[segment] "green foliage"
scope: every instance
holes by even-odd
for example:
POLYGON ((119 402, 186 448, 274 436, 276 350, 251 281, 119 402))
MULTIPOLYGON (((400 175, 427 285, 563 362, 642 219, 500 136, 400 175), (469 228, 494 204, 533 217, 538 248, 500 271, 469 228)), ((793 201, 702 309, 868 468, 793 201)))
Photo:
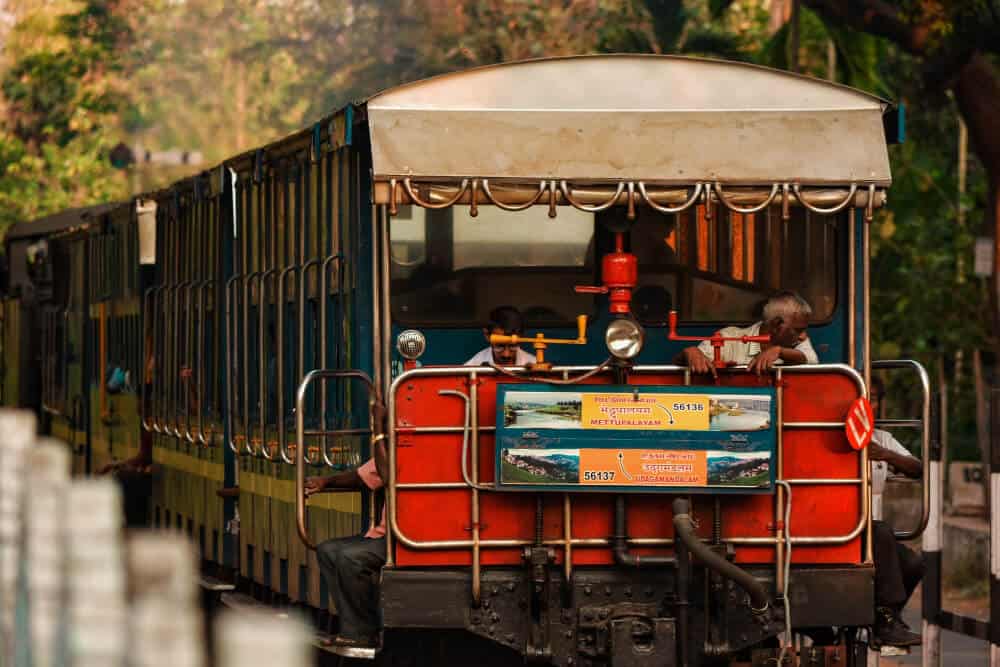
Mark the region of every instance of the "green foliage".
MULTIPOLYGON (((880 64, 885 56, 886 45, 875 37, 852 30, 844 26, 827 24, 818 15, 803 6, 800 10, 799 66, 800 72, 820 78, 827 78, 830 72, 829 45, 833 44, 836 65, 835 74, 838 82, 881 96, 890 96, 891 91, 881 77, 880 64)), ((764 42, 754 59, 760 64, 781 69, 790 69, 792 44, 790 24, 786 23, 764 42)))
POLYGON ((72 54, 42 52, 29 55, 17 62, 6 74, 0 84, 4 96, 11 108, 10 128, 17 136, 26 141, 44 141, 48 135, 58 142, 68 141, 72 136, 69 125, 73 104, 79 96, 79 79, 86 69, 72 54))
POLYGON ((105 157, 110 145, 107 135, 94 126, 85 112, 80 111, 68 123, 74 130, 74 136, 64 143, 46 142, 33 149, 11 133, 0 133, 0 230, 17 221, 29 220, 67 208, 117 199, 123 196, 125 185, 122 175, 110 169, 105 157))
POLYGON ((16 55, 10 67, 1 75, 0 86, 8 111, 0 132, 0 227, 67 208, 121 197, 125 189, 122 175, 113 172, 105 157, 111 143, 108 125, 123 104, 108 73, 117 69, 117 53, 128 34, 121 21, 110 17, 114 3, 91 0, 77 6, 74 12, 60 15, 54 22, 39 21, 31 15, 13 29, 23 41, 39 45, 16 55))
POLYGON ((713 26, 692 29, 686 36, 683 52, 690 55, 723 58, 731 60, 746 60, 747 56, 739 40, 719 27, 713 26))
POLYGON ((653 30, 659 50, 664 53, 677 52, 679 48, 684 29, 690 16, 684 2, 680 0, 645 0, 646 8, 651 18, 653 30))
MULTIPOLYGON (((872 229, 872 279, 873 349, 876 358, 908 357, 919 360, 935 376, 942 374, 949 385, 949 428, 952 458, 977 461, 975 410, 975 390, 971 368, 972 349, 988 349, 996 344, 996 333, 991 330, 988 287, 983 280, 971 275, 975 237, 983 235, 982 222, 988 194, 986 174, 981 164, 969 154, 966 198, 958 200, 958 112, 952 105, 930 106, 917 62, 894 48, 886 48, 878 76, 883 80, 892 79, 895 89, 891 95, 905 105, 907 113, 907 143, 889 148, 894 177, 887 209, 878 215, 872 229), (959 219, 959 205, 967 212, 963 223, 959 219)), ((912 383, 895 387, 899 397, 916 404, 912 383)))

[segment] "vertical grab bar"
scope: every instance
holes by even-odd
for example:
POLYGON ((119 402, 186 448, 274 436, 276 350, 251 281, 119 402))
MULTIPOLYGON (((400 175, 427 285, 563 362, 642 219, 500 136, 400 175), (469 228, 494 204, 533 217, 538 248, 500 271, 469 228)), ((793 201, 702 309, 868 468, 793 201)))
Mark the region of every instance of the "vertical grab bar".
POLYGON ((153 312, 152 331, 154 365, 154 369, 151 386, 150 406, 152 413, 151 425, 155 433, 164 434, 164 427, 160 419, 162 412, 163 389, 162 384, 165 371, 165 355, 160 352, 163 342, 159 333, 161 331, 162 315, 166 307, 166 299, 159 298, 167 291, 167 286, 162 285, 152 288, 157 296, 155 300, 155 308, 153 312))
MULTIPOLYGON (((473 408, 470 396, 460 391, 447 389, 438 391, 439 396, 453 396, 464 400, 464 420, 461 456, 461 469, 463 480, 470 488, 471 507, 470 512, 473 548, 472 559, 472 596, 475 604, 479 605, 481 600, 480 533, 480 510, 478 494, 479 487, 478 480, 478 471, 479 463, 478 459, 473 461, 471 477, 469 471, 468 458, 470 434, 472 427, 472 416, 473 408)), ((470 386, 475 386, 475 380, 474 375, 470 380, 470 386)))
POLYGON ((173 406, 174 423, 172 428, 174 437, 179 440, 185 440, 185 433, 181 417, 186 420, 187 414, 186 398, 183 391, 182 372, 184 365, 188 340, 186 328, 181 329, 181 321, 187 324, 187 320, 183 316, 186 312, 186 305, 188 281, 178 283, 175 295, 174 321, 175 331, 174 339, 175 351, 173 359, 174 366, 173 379, 173 406))
POLYGON ((267 439, 268 430, 267 415, 267 374, 266 319, 269 306, 267 302, 267 280, 277 273, 279 269, 273 268, 262 272, 259 277, 260 288, 259 292, 258 329, 258 345, 259 359, 258 363, 259 379, 258 395, 259 403, 259 425, 261 432, 261 446, 260 455, 268 461, 273 461, 275 457, 271 452, 269 443, 267 439))
POLYGON ((198 407, 198 420, 196 438, 200 444, 206 446, 210 445, 210 440, 205 436, 204 415, 205 396, 204 391, 205 350, 207 346, 205 339, 206 328, 205 324, 206 314, 206 297, 210 288, 214 286, 214 280, 204 280, 198 289, 199 299, 198 310, 199 314, 198 323, 200 332, 197 338, 199 345, 197 352, 198 363, 195 370, 196 376, 196 396, 198 407))
MULTIPOLYGON (((308 270, 312 260, 301 265, 298 275, 298 288, 296 296, 297 334, 297 343, 296 347, 297 359, 297 370, 294 385, 298 383, 304 375, 305 367, 305 336, 306 292, 305 288, 308 270)), ((306 448, 305 459, 311 463, 313 462, 309 454, 308 448, 306 448)), ((306 447, 305 442, 296 442, 297 447, 306 447)))
POLYGON ((171 321, 168 325, 170 351, 170 369, 167 378, 167 421, 165 425, 167 434, 175 438, 182 437, 179 431, 178 400, 180 339, 178 328, 180 320, 179 310, 180 297, 179 292, 182 288, 182 283, 178 282, 171 286, 171 321))
MULTIPOLYGON (((143 340, 142 345, 143 357, 141 363, 141 374, 139 374, 140 388, 140 405, 141 425, 143 429, 148 432, 153 431, 152 422, 147 420, 150 415, 145 414, 148 408, 147 405, 151 406, 152 401, 147 402, 147 383, 149 379, 147 377, 148 369, 146 361, 149 357, 150 351, 146 349, 147 341, 147 337, 143 331, 143 340)), ((145 326, 150 326, 150 305, 152 293, 158 288, 154 287, 150 287, 145 290, 143 296, 143 306, 142 313, 145 326)), ((155 325, 149 328, 155 333, 155 325)), ((155 351, 155 344, 153 348, 155 351)))
POLYGON ((242 276, 237 273, 227 280, 225 290, 225 360, 227 377, 226 381, 225 406, 226 430, 228 434, 228 446, 234 454, 239 455, 240 451, 236 444, 236 437, 234 430, 233 410, 234 406, 234 388, 235 370, 233 362, 233 347, 235 343, 233 320, 235 314, 233 301, 234 285, 242 276))
POLYGON ((167 435, 177 438, 180 434, 176 429, 177 421, 176 398, 176 376, 179 372, 176 367, 178 352, 178 337, 175 330, 178 320, 178 303, 177 292, 182 283, 174 283, 168 289, 170 296, 170 323, 164 323, 169 329, 167 337, 170 351, 165 367, 165 412, 164 431, 167 435))
POLYGON ((63 314, 63 331, 61 348, 59 352, 60 356, 64 361, 62 365, 62 378, 63 398, 62 403, 64 412, 71 412, 69 376, 69 367, 65 360, 69 359, 69 342, 70 320, 70 306, 68 302, 63 314))
MULTIPOLYGON (((328 256, 323 262, 320 269, 320 357, 320 368, 327 368, 327 310, 329 299, 327 278, 330 266, 334 261, 338 261, 338 266, 342 266, 342 257, 339 253, 328 256)), ((324 382, 321 386, 321 430, 327 430, 327 397, 326 386, 324 382)), ((330 457, 329 444, 329 436, 324 434, 321 445, 321 450, 324 463, 329 467, 337 467, 336 462, 330 457)), ((342 342, 338 336, 337 341, 342 342)))
POLYGON ((242 305, 243 313, 243 343, 242 348, 243 356, 242 360, 243 384, 243 416, 246 453, 249 455, 255 455, 252 442, 252 434, 250 420, 250 368, 249 357, 250 297, 250 289, 251 281, 260 277, 261 272, 251 272, 243 278, 243 301, 242 305))
POLYGON ((290 457, 287 451, 287 437, 285 432, 284 369, 285 356, 284 351, 284 340, 286 279, 289 274, 298 270, 298 265, 291 264, 280 271, 278 279, 276 339, 277 351, 276 377, 277 387, 277 400, 276 419, 278 431, 279 452, 282 462, 292 464, 296 461, 290 457))
POLYGON ((916 372, 920 385, 922 397, 921 416, 921 456, 922 468, 921 519, 915 530, 895 532, 896 538, 904 540, 913 539, 921 535, 925 530, 929 520, 930 510, 930 496, 931 486, 929 476, 930 472, 930 442, 931 426, 930 422, 931 404, 931 389, 929 376, 925 368, 918 362, 914 360, 902 359, 904 360, 872 360, 871 369, 896 369, 911 368, 916 372))
MULTIPOLYGON (((298 372, 296 384, 302 380, 305 374, 305 314, 307 302, 307 290, 309 270, 314 268, 318 270, 322 265, 321 260, 313 258, 304 263, 301 268, 299 284, 298 305, 299 338, 298 347, 299 355, 298 372)), ((318 449, 316 457, 311 456, 307 448, 306 459, 311 465, 319 464, 320 458, 318 449)), ((305 446, 304 442, 299 442, 298 446, 305 446)), ((320 429, 325 430, 325 423, 320 429)), ((326 341, 320 341, 321 346, 326 341)), ((315 343, 313 349, 315 353, 315 343)))
POLYGON ((187 373, 186 380, 183 384, 184 394, 183 398, 184 410, 184 439, 191 444, 196 444, 196 440, 191 431, 191 405, 192 399, 199 400, 198 396, 192 397, 195 368, 194 358, 197 352, 194 348, 196 342, 194 334, 196 327, 195 308, 192 308, 192 296, 198 289, 198 284, 194 281, 188 281, 184 284, 185 296, 185 348, 183 358, 184 364, 183 368, 187 373))

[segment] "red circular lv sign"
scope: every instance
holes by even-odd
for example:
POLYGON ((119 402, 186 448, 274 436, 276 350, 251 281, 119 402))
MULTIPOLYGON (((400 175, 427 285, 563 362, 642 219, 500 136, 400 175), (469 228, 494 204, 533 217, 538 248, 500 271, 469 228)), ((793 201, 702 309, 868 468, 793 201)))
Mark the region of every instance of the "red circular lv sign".
POLYGON ((845 420, 845 432, 852 449, 860 450, 867 446, 871 441, 874 429, 874 415, 869 401, 865 397, 860 397, 851 404, 845 420))

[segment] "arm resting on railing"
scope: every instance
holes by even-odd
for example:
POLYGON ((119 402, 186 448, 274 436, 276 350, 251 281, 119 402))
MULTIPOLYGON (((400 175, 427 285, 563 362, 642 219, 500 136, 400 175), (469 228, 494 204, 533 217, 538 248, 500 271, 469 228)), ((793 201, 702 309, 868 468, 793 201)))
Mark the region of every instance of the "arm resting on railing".
POLYGON ((342 472, 326 477, 308 477, 305 481, 305 492, 306 498, 317 493, 337 491, 360 491, 368 488, 361 479, 356 469, 342 472))
POLYGON ((371 446, 372 454, 379 477, 383 480, 389 480, 389 470, 388 455, 386 447, 386 433, 385 429, 386 409, 384 404, 379 397, 375 396, 371 404, 371 423, 372 437, 371 446))
POLYGON ((869 446, 869 458, 874 461, 885 461, 891 467, 907 477, 919 479, 922 476, 923 468, 921 461, 911 455, 899 453, 877 443, 873 440, 869 446))

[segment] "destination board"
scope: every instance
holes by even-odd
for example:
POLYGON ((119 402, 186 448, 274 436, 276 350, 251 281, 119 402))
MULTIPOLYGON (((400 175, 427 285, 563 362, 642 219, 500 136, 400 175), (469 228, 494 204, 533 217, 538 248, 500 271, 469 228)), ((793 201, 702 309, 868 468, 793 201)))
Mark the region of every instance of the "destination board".
POLYGON ((607 386, 549 387, 534 385, 504 385, 498 388, 496 467, 497 487, 510 490, 679 491, 767 492, 774 486, 774 391, 770 388, 611 387, 607 386))

